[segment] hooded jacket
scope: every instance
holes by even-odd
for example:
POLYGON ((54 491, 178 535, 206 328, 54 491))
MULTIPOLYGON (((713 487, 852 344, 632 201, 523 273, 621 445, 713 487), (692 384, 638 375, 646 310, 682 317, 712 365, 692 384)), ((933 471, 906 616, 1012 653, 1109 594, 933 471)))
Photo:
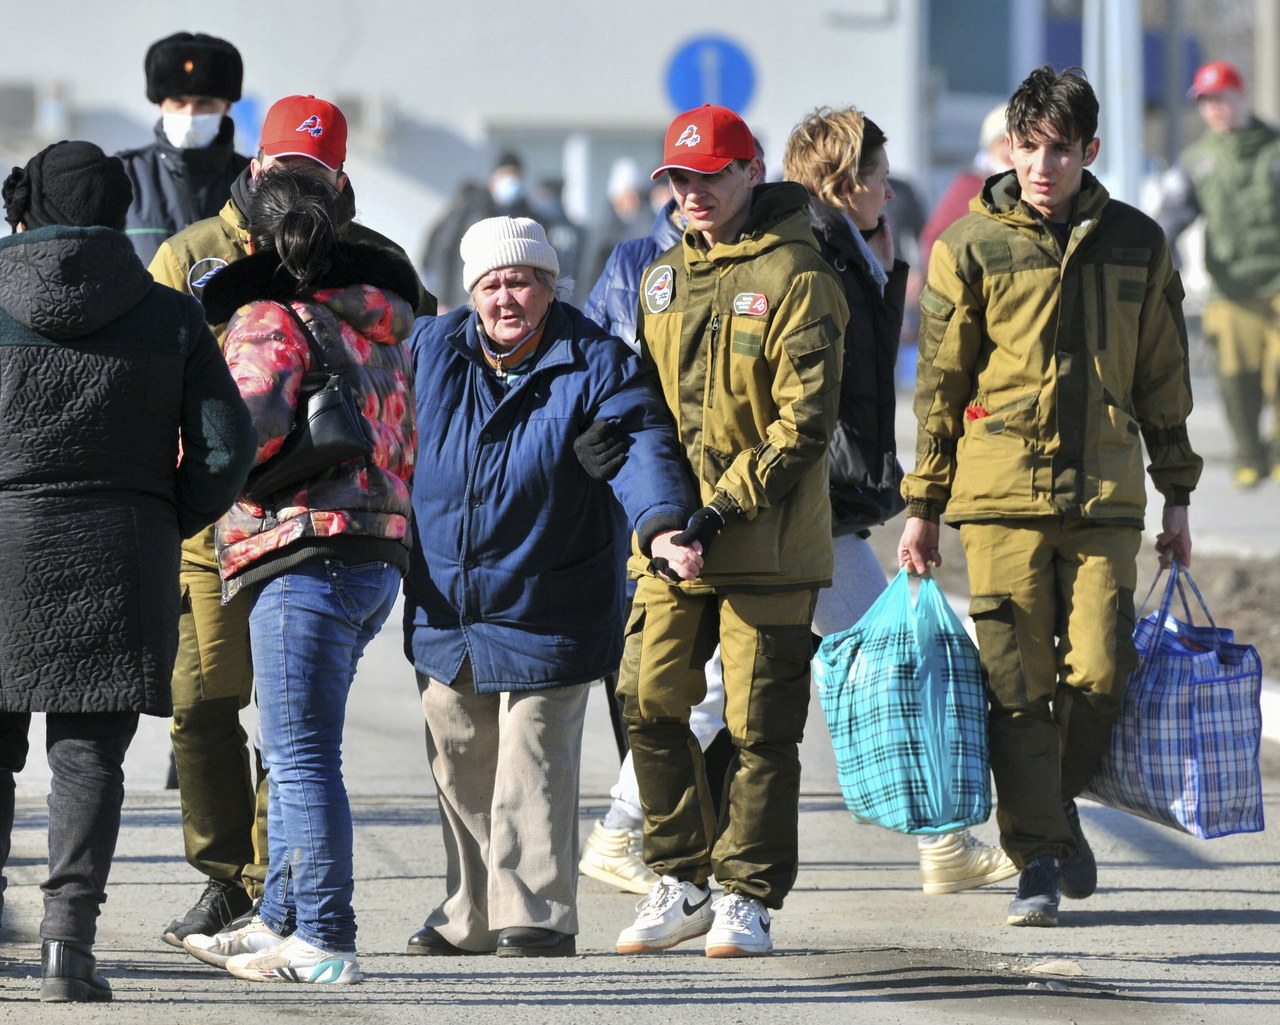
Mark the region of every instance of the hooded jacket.
POLYGON ((216 214, 228 197, 232 183, 248 166, 250 159, 234 151, 235 127, 231 117, 224 117, 218 134, 209 146, 190 148, 175 147, 163 132, 163 120, 156 122, 155 141, 149 145, 119 152, 133 187, 134 196, 128 214, 125 232, 145 267, 165 240, 187 226, 216 214))
POLYGON ((470 659, 477 692, 531 690, 590 682, 616 670, 622 651, 622 558, 632 529, 638 533, 643 550, 659 531, 682 528, 695 505, 693 489, 653 376, 632 352, 570 306, 554 301, 547 315, 535 365, 503 391, 480 362, 478 316, 463 308, 417 322, 411 341, 415 363, 421 445, 414 490, 415 541, 412 568, 406 583, 405 652, 420 673, 452 683, 465 657, 470 659), (597 419, 615 420, 633 440, 624 464, 608 484, 589 477, 574 452, 574 440, 597 419))
POLYGON ((897 458, 895 431, 895 371, 904 311, 908 265, 896 259, 882 293, 854 239, 850 223, 840 211, 814 198, 809 205, 809 215, 821 254, 841 280, 850 312, 845 333, 838 418, 829 449, 833 522, 846 528, 864 529, 884 522, 904 508, 900 488, 903 473, 897 458))
POLYGON ((1142 526, 1145 512, 1142 444, 1145 440, 1151 477, 1169 505, 1187 505, 1202 465, 1189 443, 1185 422, 1192 407, 1181 285, 1162 231, 1147 215, 1109 197, 1102 185, 1086 170, 1063 247, 1052 227, 1022 202, 1014 171, 990 178, 965 217, 945 231, 934 248, 923 298, 915 409, 919 425, 916 468, 903 482, 908 514, 936 521, 944 509, 950 523, 996 518, 1060 515, 1142 526))
MULTIPOLYGON (((746 224, 737 239, 707 248, 700 232, 688 231, 646 271, 642 284, 639 335, 642 358, 657 369, 666 403, 674 414, 685 454, 698 482, 702 502, 719 510, 727 522, 707 555, 701 577, 679 585, 687 590, 787 590, 828 585, 833 572, 827 450, 837 418, 844 332, 849 314, 839 279, 819 254, 806 211, 809 195, 799 184, 784 182, 755 186, 746 224)), ((629 567, 636 573, 647 572, 647 560, 634 556, 629 567)))
POLYGON ((339 242, 331 269, 317 280, 306 295, 297 294, 288 275, 276 274, 280 261, 274 253, 253 254, 220 270, 203 291, 207 317, 216 322, 228 321, 223 353, 250 411, 258 434, 257 463, 274 456, 294 426, 303 377, 314 369, 312 349, 293 317, 280 304, 288 304, 300 316, 332 367, 342 371, 360 399, 374 450, 371 457, 339 464, 259 504, 241 496, 219 522, 215 541, 226 601, 270 561, 272 574, 305 559, 326 553, 380 550, 375 556, 407 569, 409 498, 416 448, 412 373, 406 339, 414 317, 408 299, 419 282, 412 266, 371 247, 339 242), (397 542, 391 547, 367 542, 397 542))
POLYGON ((254 457, 250 419, 197 302, 153 282, 123 234, 109 229, 50 226, 0 239, 0 524, 0 710, 8 712, 122 712, 170 715, 170 680, 177 642, 179 541, 216 519, 233 501, 254 457))

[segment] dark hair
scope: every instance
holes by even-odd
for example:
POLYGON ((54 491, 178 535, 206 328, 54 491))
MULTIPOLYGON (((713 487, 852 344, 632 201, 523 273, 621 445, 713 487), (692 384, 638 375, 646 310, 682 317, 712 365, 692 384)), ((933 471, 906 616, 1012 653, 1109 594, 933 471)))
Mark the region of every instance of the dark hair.
POLYGON ((339 234, 350 218, 344 214, 344 206, 336 189, 323 177, 293 168, 280 167, 261 173, 257 179, 250 208, 249 229, 256 251, 276 253, 280 261, 280 269, 294 279, 298 292, 306 292, 311 284, 332 267, 339 234))
POLYGON ((1099 104, 1082 68, 1072 67, 1056 73, 1051 65, 1046 64, 1032 72, 1020 85, 1009 101, 1006 117, 1007 130, 1011 136, 1034 141, 1045 134, 1045 127, 1051 128, 1061 140, 1087 145, 1096 136, 1099 104))

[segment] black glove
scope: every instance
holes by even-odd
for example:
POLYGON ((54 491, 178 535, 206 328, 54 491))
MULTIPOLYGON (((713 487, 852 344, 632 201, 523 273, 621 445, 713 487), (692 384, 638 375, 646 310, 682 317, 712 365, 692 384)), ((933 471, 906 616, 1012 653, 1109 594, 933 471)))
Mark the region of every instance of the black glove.
POLYGON ((575 439, 573 446, 575 454, 586 473, 595 480, 607 482, 613 478, 625 462, 632 439, 617 423, 606 420, 595 420, 575 439))
POLYGON ((655 557, 650 560, 649 570, 654 573, 673 583, 678 584, 682 582, 680 576, 671 570, 669 561, 664 557, 655 557))
POLYGON ((671 538, 673 544, 689 548, 695 540, 701 543, 703 557, 707 555, 712 541, 725 524, 723 516, 712 506, 704 506, 693 513, 685 529, 671 538))

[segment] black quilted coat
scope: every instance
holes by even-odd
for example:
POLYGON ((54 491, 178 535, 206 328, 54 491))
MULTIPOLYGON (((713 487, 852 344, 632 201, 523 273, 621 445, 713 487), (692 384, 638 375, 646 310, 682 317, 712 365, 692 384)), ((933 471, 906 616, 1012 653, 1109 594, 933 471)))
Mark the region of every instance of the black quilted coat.
POLYGON ((170 679, 177 641, 179 543, 224 513, 236 496, 254 456, 256 434, 197 301, 151 281, 124 234, 107 229, 52 226, 0 239, 0 712, 170 712, 170 679))

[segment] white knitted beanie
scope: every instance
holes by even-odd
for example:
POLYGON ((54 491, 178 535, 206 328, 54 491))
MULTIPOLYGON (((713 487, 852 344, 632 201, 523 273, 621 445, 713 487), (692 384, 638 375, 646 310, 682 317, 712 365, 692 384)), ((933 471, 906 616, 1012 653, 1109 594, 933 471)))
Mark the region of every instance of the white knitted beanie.
POLYGON ((463 270, 464 287, 469 294, 480 278, 494 269, 511 266, 524 266, 548 271, 558 277, 559 265, 556 252, 548 242, 543 227, 533 219, 502 216, 479 220, 467 230, 461 239, 460 250, 464 265, 463 270))

